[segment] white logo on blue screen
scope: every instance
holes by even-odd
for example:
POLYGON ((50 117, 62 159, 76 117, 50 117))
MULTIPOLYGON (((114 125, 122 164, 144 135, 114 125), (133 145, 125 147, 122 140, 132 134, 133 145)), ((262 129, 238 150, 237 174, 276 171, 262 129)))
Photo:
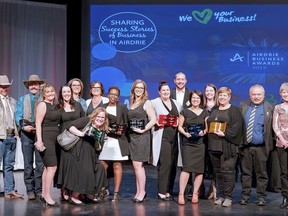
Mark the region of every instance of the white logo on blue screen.
POLYGON ((240 56, 239 52, 238 54, 237 52, 233 58, 230 58, 231 63, 232 62, 236 62, 234 61, 238 62, 237 61, 243 62, 243 60, 244 56, 240 56))
POLYGON ((129 53, 133 52, 137 52, 147 48, 153 43, 155 39, 157 34, 157 30, 155 24, 147 17, 139 13, 131 12, 120 12, 112 15, 108 17, 101 23, 98 31, 100 40, 105 44, 108 44, 110 49, 114 49, 119 52, 129 53))

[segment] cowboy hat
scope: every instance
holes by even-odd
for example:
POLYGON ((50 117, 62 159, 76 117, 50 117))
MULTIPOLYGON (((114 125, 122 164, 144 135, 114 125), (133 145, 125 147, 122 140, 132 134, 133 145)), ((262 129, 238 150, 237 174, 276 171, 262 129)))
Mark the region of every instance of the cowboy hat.
POLYGON ((29 88, 29 83, 34 82, 38 82, 39 84, 40 85, 46 82, 44 81, 46 80, 41 80, 38 75, 30 75, 29 80, 23 80, 23 82, 26 88, 29 88))
POLYGON ((9 80, 7 76, 5 75, 0 75, 0 85, 3 86, 10 86, 13 82, 13 81, 12 79, 10 84, 9 81, 9 80))

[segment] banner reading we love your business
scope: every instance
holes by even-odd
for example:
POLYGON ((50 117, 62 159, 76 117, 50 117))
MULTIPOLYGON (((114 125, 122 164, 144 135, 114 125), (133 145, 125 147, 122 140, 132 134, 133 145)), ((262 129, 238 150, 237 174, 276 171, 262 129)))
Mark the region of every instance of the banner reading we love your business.
POLYGON ((91 63, 90 80, 99 80, 103 83, 106 90, 113 85, 120 86, 122 99, 128 99, 132 83, 136 79, 143 79, 148 85, 149 95, 151 99, 158 96, 158 81, 167 80, 174 87, 173 80, 175 72, 184 71, 187 76, 189 88, 202 90, 207 83, 214 83, 217 87, 226 86, 231 87, 233 94, 233 103, 238 105, 241 100, 247 99, 249 88, 252 84, 257 83, 264 85, 266 92, 266 99, 275 104, 280 101, 279 88, 282 82, 288 81, 288 42, 287 38, 288 32, 288 5, 260 5, 91 5, 90 11, 91 15, 90 22, 91 63))

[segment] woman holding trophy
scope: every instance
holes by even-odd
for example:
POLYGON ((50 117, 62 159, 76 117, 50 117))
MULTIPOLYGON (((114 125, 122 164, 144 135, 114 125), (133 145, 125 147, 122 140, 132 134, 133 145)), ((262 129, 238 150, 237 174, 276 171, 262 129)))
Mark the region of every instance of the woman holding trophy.
POLYGON ((184 195, 184 191, 188 181, 190 173, 195 173, 194 180, 192 203, 194 204, 198 203, 198 191, 202 182, 203 178, 205 158, 205 145, 203 141, 203 136, 207 133, 207 129, 206 118, 209 116, 208 111, 202 108, 203 104, 203 94, 197 90, 193 90, 189 96, 189 100, 192 106, 188 108, 181 111, 179 119, 178 131, 183 135, 182 155, 183 167, 180 175, 179 186, 179 191, 178 204, 182 205, 185 204, 184 195))
POLYGON ((227 87, 220 87, 217 93, 218 99, 218 103, 219 107, 213 110, 213 111, 207 120, 209 128, 208 135, 208 149, 210 156, 214 169, 216 176, 216 181, 218 185, 218 189, 220 197, 213 203, 216 205, 221 205, 224 207, 230 207, 232 204, 233 193, 235 189, 235 168, 238 156, 238 147, 242 142, 243 121, 242 116, 238 108, 230 104, 230 102, 232 91, 227 87))
POLYGON ((133 83, 130 95, 130 109, 128 112, 128 116, 130 129, 129 133, 130 137, 129 149, 136 177, 136 184, 137 190, 135 195, 133 199, 132 198, 133 202, 139 203, 144 201, 147 195, 145 191, 146 177, 144 165, 144 162, 148 162, 150 157, 150 147, 151 136, 150 129, 155 125, 156 121, 156 115, 150 100, 148 100, 148 96, 147 87, 145 82, 141 80, 137 80, 133 83))

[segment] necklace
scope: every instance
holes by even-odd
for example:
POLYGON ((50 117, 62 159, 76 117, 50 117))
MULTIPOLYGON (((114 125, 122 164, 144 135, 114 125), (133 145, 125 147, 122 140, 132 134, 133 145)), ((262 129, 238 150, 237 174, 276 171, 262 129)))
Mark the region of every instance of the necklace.
POLYGON ((218 109, 217 111, 217 115, 216 113, 215 121, 218 121, 218 117, 220 117, 222 113, 221 111, 220 114, 218 109))

